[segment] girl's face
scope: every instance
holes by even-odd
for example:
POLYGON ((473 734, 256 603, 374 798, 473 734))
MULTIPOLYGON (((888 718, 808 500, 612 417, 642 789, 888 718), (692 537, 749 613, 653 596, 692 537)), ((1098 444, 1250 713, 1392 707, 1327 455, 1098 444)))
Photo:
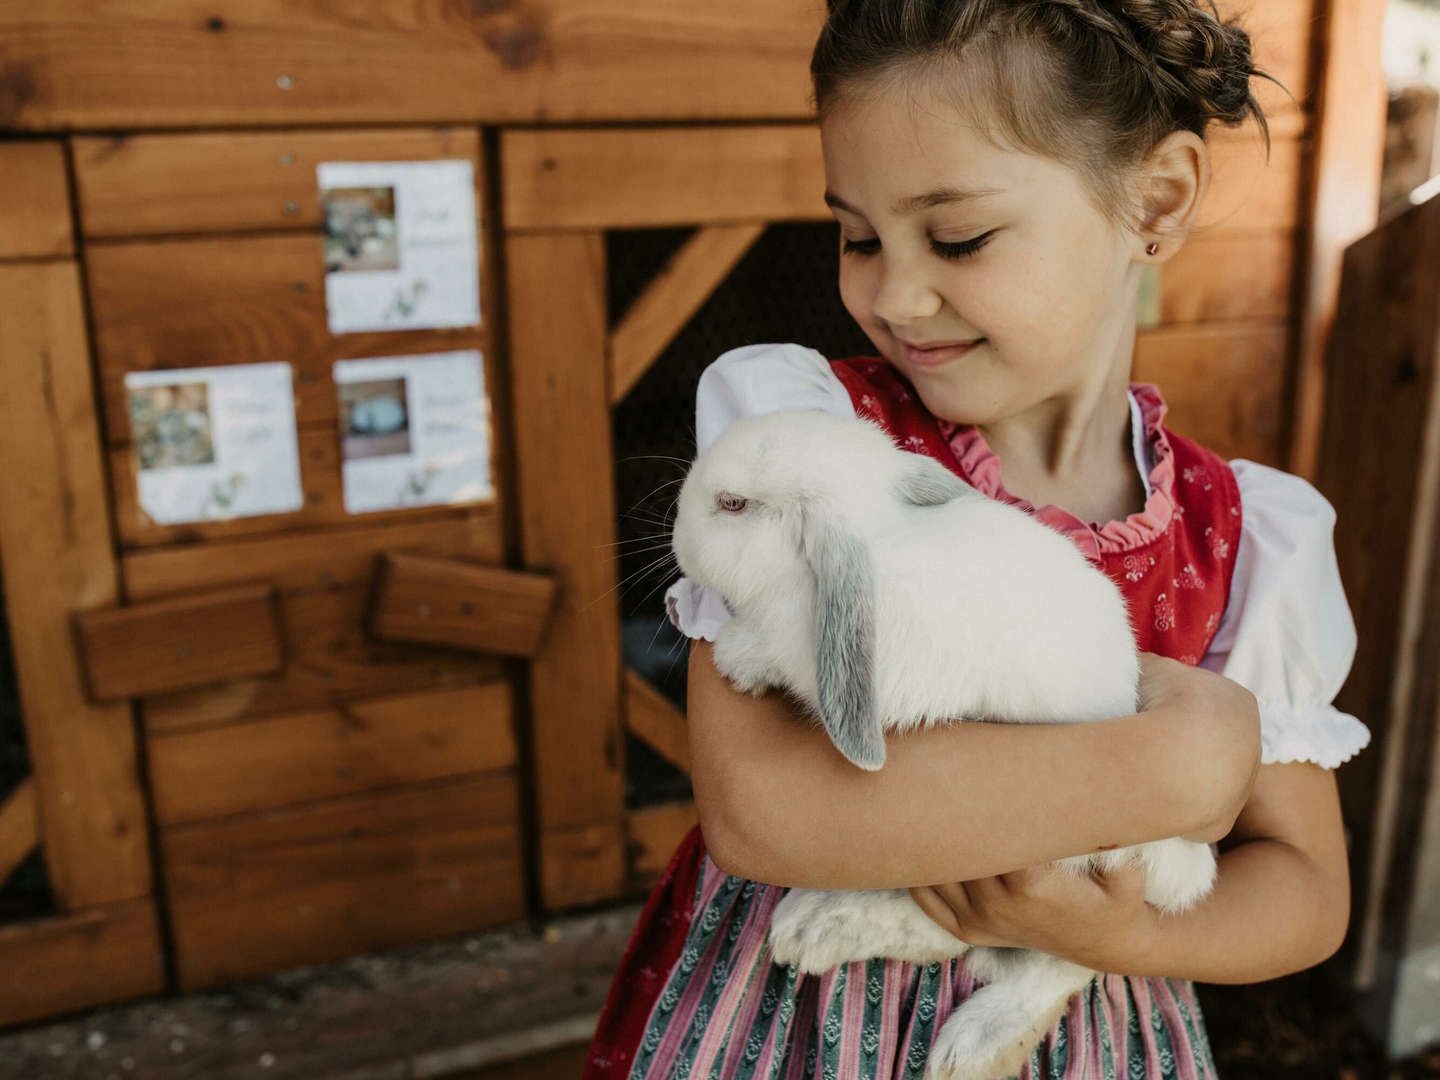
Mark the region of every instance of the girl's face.
POLYGON ((1112 379, 1125 385, 1133 348, 1141 240, 1113 224, 1096 209, 1078 172, 1050 159, 998 147, 919 81, 897 79, 834 103, 821 126, 829 203, 841 226, 840 288, 844 304, 883 356, 909 378, 932 413, 953 422, 981 425, 1014 417, 1112 379))

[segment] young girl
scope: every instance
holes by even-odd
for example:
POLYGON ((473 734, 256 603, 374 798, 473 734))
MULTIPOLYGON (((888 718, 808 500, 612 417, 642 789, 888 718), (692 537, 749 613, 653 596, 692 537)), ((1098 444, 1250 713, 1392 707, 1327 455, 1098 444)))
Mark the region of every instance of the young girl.
POLYGON ((1213 1077, 1214 1067, 1190 980, 1249 983, 1312 966, 1339 947, 1349 914, 1345 849, 1332 770, 1367 743, 1365 728, 1330 705, 1350 666, 1355 635, 1334 562, 1331 507, 1306 482, 1249 461, 1228 462, 1164 428, 1165 405, 1155 387, 1130 384, 1140 272, 1174 256, 1190 231, 1209 181, 1206 123, 1259 119, 1247 35, 1192 0, 834 0, 812 61, 830 204, 841 226, 840 293, 881 357, 832 363, 800 346, 751 347, 722 356, 700 380, 697 432, 702 449, 737 416, 801 407, 876 418, 908 449, 934 457, 988 496, 1018 505, 1071 538, 1126 594, 1145 658, 1139 714, 1085 725, 959 724, 892 737, 878 774, 854 769, 782 695, 753 698, 735 692, 714 669, 708 643, 728 616, 722 600, 682 581, 669 593, 671 616, 692 639, 688 708, 694 787, 703 829, 685 840, 643 914, 595 1037, 586 1078, 738 1077, 919 1078, 934 1034, 975 985, 962 959, 923 967, 878 959, 810 977, 772 963, 764 940, 770 914, 787 886, 829 889, 909 888, 930 916, 969 944, 1038 948, 1103 972, 1072 1004, 1027 1065, 1024 1077, 1213 1077), (1046 868, 1053 858, 1176 835, 1223 843, 1215 892, 1187 914, 1162 918, 1145 905, 1138 871, 1080 880, 1046 868))

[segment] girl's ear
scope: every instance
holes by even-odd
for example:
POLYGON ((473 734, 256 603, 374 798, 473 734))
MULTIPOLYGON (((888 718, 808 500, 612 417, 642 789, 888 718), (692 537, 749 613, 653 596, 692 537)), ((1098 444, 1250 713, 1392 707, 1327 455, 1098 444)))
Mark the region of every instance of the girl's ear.
POLYGON ((1146 245, 1158 245, 1159 250, 1152 261, 1164 261, 1175 254, 1183 244, 1194 224, 1209 183, 1210 167, 1208 151, 1202 139, 1189 131, 1175 131, 1154 146, 1142 164, 1138 181, 1142 215, 1141 240, 1146 245))
POLYGON ((885 763, 886 749, 874 698, 874 602, 870 567, 861 540, 826 515, 807 509, 802 526, 803 553, 816 579, 817 660, 818 694, 822 722, 834 744, 850 762, 866 770, 877 770, 885 763))

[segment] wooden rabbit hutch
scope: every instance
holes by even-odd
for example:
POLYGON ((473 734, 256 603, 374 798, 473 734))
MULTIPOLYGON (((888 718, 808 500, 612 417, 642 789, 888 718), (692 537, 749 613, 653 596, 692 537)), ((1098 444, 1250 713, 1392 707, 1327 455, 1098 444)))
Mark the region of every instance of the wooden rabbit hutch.
MULTIPOLYGON (((40 7, 0 0, 0 378, 9 422, 0 429, 0 551, 18 696, 0 733, 0 881, 11 881, 0 945, 0 1024, 129 996, 210 986, 250 974, 638 895, 695 818, 686 787, 682 670, 662 629, 656 578, 626 584, 665 504, 646 497, 682 473, 695 377, 720 350, 752 340, 800 340, 828 351, 864 349, 833 296, 835 244, 807 96, 806 63, 821 14, 811 0, 420 2, 398 6, 153 0, 142 15, 61 0, 40 7), (322 238, 337 231, 316 174, 333 164, 464 163, 478 223, 468 241, 478 315, 450 325, 340 328, 322 238), (292 378, 294 498, 244 515, 218 510, 176 521, 157 511, 136 410, 174 372, 250 373, 279 364, 292 378), (362 438, 347 391, 356 362, 476 355, 490 486, 448 501, 353 506, 351 438, 362 438)), ((1376 0, 1267 0, 1248 15, 1261 63, 1299 99, 1260 85, 1274 140, 1268 164, 1256 131, 1217 132, 1206 228, 1146 287, 1137 376, 1164 387, 1175 427, 1228 454, 1310 470, 1319 444, 1322 350, 1344 246, 1373 226, 1383 118, 1376 0)))

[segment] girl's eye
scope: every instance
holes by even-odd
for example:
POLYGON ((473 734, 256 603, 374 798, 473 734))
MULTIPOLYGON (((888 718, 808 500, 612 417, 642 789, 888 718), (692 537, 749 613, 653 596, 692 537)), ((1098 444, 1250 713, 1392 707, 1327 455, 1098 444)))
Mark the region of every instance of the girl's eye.
POLYGON ((722 492, 716 497, 717 506, 723 511, 730 513, 740 513, 747 507, 747 500, 743 497, 730 493, 722 492))
POLYGON ((950 243, 935 240, 931 240, 932 250, 935 254, 947 259, 957 259, 976 254, 979 250, 985 246, 994 235, 994 230, 969 240, 950 243))
POLYGON ((842 251, 847 254, 869 255, 878 252, 880 248, 880 242, 878 238, 873 238, 862 240, 852 240, 844 238, 842 251))

